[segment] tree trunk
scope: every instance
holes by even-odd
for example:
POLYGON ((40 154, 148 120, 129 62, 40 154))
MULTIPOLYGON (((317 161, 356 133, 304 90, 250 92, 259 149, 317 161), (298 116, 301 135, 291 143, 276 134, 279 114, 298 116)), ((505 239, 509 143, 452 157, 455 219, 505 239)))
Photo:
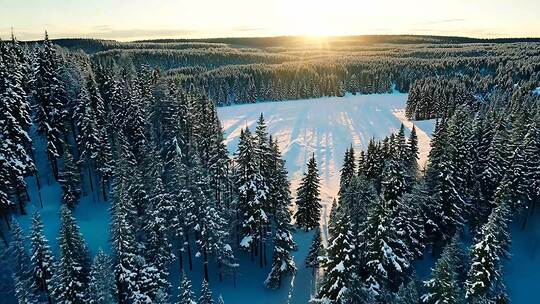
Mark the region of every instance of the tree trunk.
POLYGON ((189 233, 186 232, 186 236, 185 238, 187 245, 188 262, 189 266, 189 270, 192 271, 192 267, 193 267, 192 263, 191 248, 190 242, 189 239, 189 233))
POLYGON ((91 166, 90 162, 89 162, 87 167, 89 183, 90 187, 90 192, 93 193, 94 191, 93 182, 91 166))
POLYGON ((181 274, 184 270, 183 265, 183 252, 182 248, 178 251, 178 255, 179 263, 180 272, 181 274))
POLYGON ((204 263, 203 261, 204 267, 204 275, 206 282, 209 282, 208 265, 208 254, 206 248, 204 248, 203 251, 204 263))
POLYGON ((56 181, 59 177, 58 174, 58 167, 56 157, 55 157, 49 153, 49 158, 51 165, 53 175, 56 181))
POLYGON ((263 268, 263 242, 262 237, 260 243, 259 241, 260 251, 259 260, 260 268, 263 268))

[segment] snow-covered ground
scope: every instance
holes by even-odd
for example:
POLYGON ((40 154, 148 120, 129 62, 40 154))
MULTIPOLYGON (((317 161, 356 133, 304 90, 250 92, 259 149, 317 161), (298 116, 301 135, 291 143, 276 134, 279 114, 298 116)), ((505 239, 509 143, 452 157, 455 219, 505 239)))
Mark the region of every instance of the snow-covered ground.
MULTIPOLYGON (((414 124, 405 118, 404 109, 408 94, 392 93, 393 94, 349 95, 342 97, 326 97, 315 99, 280 102, 266 102, 217 108, 224 129, 228 148, 231 153, 235 153, 239 138, 240 130, 248 126, 253 131, 260 113, 264 115, 270 134, 278 139, 280 149, 284 156, 291 181, 291 186, 294 192, 306 168, 306 164, 311 154, 315 154, 321 178, 321 194, 324 204, 329 205, 337 194, 339 186, 339 171, 342 165, 345 151, 351 144, 357 152, 366 148, 370 138, 381 139, 398 130, 403 121, 407 135, 414 124)), ((435 121, 422 121, 416 125, 420 151, 420 165, 425 164, 429 150, 430 138, 435 121)))

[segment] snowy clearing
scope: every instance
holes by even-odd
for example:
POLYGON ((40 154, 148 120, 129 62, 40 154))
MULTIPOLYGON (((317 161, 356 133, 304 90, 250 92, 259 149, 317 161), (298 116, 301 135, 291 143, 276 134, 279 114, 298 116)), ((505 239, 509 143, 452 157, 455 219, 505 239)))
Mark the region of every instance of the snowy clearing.
MULTIPOLYGON (((278 139, 280 148, 287 163, 293 195, 306 166, 309 156, 315 153, 321 179, 321 194, 323 203, 328 204, 336 197, 339 185, 339 174, 345 151, 351 144, 358 151, 366 148, 370 138, 381 139, 393 132, 397 131, 403 121, 408 134, 414 123, 405 119, 404 110, 407 94, 393 93, 391 94, 353 95, 281 102, 267 102, 232 106, 218 108, 218 114, 222 122, 229 151, 234 154, 238 143, 240 130, 246 126, 254 130, 258 117, 262 112, 267 123, 269 133, 278 139)), ((420 152, 420 166, 425 164, 429 150, 430 138, 435 121, 414 122, 417 128, 420 152)))

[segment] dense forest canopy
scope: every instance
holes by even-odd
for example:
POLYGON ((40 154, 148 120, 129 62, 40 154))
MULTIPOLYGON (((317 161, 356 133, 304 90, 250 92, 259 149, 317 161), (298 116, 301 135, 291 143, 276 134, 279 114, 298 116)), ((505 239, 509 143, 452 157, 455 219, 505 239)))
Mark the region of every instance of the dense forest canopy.
POLYGON ((368 36, 327 38, 323 40, 295 37, 162 40, 119 42, 110 40, 62 39, 52 41, 46 38, 36 42, 0 41, 0 207, 3 266, 11 279, 2 279, 2 288, 20 303, 213 303, 212 280, 236 280, 239 267, 268 267, 267 288, 277 289, 298 269, 290 253, 297 248, 293 235, 296 228, 316 231, 304 266, 323 269, 312 303, 509 303, 502 272, 511 241, 507 225, 516 220, 526 229, 540 197, 540 41, 536 39, 481 39, 428 36, 368 36), (331 212, 326 239, 322 241, 319 175, 315 156, 310 158, 298 189, 291 189, 278 141, 268 132, 264 116, 260 116, 255 129, 243 128, 235 155, 228 155, 216 107, 235 104, 387 92, 409 92, 405 115, 414 120, 437 119, 426 170, 418 167, 418 142, 414 128, 407 138, 404 128, 380 141, 371 140, 365 152, 349 149, 344 157, 339 193, 331 212), (111 256, 104 252, 91 255, 73 214, 86 194, 110 205, 111 256), (58 250, 51 250, 43 233, 41 213, 27 214, 30 182, 40 194, 43 173, 62 188, 58 250), (438 257, 430 279, 418 285, 413 264, 425 255, 438 257), (200 267, 204 278, 197 302, 186 274, 200 267), (16 219, 32 216, 31 231, 23 231, 16 219), (252 264, 240 265, 237 257, 246 252, 252 264), (37 160, 47 160, 46 171, 38 174, 37 160), (170 276, 181 278, 181 286, 171 286, 170 276))

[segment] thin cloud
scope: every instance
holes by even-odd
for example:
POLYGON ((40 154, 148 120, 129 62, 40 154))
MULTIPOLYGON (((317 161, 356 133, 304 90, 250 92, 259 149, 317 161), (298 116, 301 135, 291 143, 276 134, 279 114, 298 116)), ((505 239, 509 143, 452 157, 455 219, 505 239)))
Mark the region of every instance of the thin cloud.
POLYGON ((455 23, 466 22, 467 20, 468 19, 460 18, 452 18, 454 19, 449 19, 437 20, 421 22, 411 24, 416 26, 419 25, 435 25, 440 24, 455 23))

